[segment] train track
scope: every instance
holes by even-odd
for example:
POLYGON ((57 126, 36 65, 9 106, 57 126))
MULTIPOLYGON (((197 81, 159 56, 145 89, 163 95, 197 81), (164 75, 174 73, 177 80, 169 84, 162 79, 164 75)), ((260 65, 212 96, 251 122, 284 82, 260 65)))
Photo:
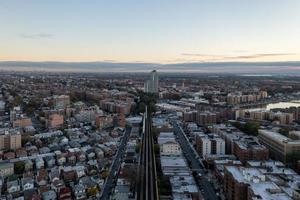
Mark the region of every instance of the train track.
POLYGON ((151 114, 147 112, 147 108, 146 106, 146 111, 144 115, 143 137, 142 142, 142 147, 140 160, 139 165, 139 180, 138 185, 139 183, 137 199, 142 200, 158 200, 158 193, 157 182, 156 167, 154 150, 153 145, 154 147, 153 138, 151 132, 152 123, 151 114))

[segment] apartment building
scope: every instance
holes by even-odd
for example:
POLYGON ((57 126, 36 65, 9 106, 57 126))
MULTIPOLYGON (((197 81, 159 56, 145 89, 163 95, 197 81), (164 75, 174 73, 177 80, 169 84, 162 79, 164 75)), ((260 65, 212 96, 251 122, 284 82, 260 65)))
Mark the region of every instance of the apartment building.
POLYGON ((160 151, 161 155, 179 155, 181 154, 181 150, 180 146, 178 142, 176 142, 174 133, 172 132, 161 132, 158 139, 158 143, 160 146, 160 151))
POLYGON ((52 98, 54 105, 55 108, 57 109, 61 109, 66 108, 69 104, 70 106, 70 99, 69 95, 54 95, 52 98))
POLYGON ((233 154, 243 163, 250 160, 267 160, 269 157, 269 151, 264 145, 260 144, 257 138, 253 136, 244 136, 236 140, 234 140, 233 145, 233 154))
POLYGON ((216 113, 211 112, 207 111, 205 112, 198 112, 196 116, 196 122, 197 124, 202 126, 215 124, 217 121, 217 117, 216 113))
POLYGON ((226 166, 224 173, 224 192, 226 199, 230 200, 253 199, 277 199, 284 196, 289 200, 288 194, 282 193, 279 187, 271 181, 267 181, 265 175, 261 173, 258 169, 254 168, 246 168, 234 166, 226 166))
POLYGON ((16 127, 23 128, 27 126, 31 126, 32 124, 31 118, 27 117, 23 117, 23 116, 13 121, 13 127, 16 128, 16 127))
POLYGON ((189 111, 183 112, 183 121, 188 122, 194 122, 196 121, 197 111, 193 110, 195 111, 189 111))
POLYGON ((296 172, 291 169, 285 167, 282 163, 275 161, 251 161, 246 163, 248 167, 234 166, 225 166, 224 171, 224 192, 226 199, 231 200, 235 200, 246 199, 251 200, 274 199, 299 199, 299 176, 296 172))
POLYGON ((295 118, 293 113, 279 112, 270 111, 262 109, 258 109, 253 110, 237 110, 236 113, 236 119, 239 118, 246 118, 259 121, 263 121, 264 120, 277 122, 279 124, 291 124, 295 119, 295 118))
POLYGON ((64 118, 63 115, 57 114, 54 114, 50 115, 48 120, 46 122, 46 126, 49 128, 57 128, 62 126, 64 122, 64 118))
POLYGON ((214 134, 206 134, 198 132, 197 134, 196 132, 196 149, 199 154, 204 158, 206 158, 210 156, 211 155, 224 155, 225 153, 225 141, 218 136, 214 134))
POLYGON ((21 147, 21 136, 20 132, 16 129, 1 129, 0 132, 0 150, 6 150, 10 149, 11 150, 15 150, 21 147))
POLYGON ((261 129, 260 128, 258 137, 261 143, 265 145, 269 150, 270 152, 270 156, 274 159, 279 160, 283 162, 287 162, 287 155, 289 154, 296 153, 300 153, 300 140, 298 139, 295 140, 281 134, 277 132, 270 130, 261 129))
POLYGON ((215 133, 225 141, 225 150, 226 154, 232 154, 233 152, 233 145, 234 141, 238 140, 245 135, 244 133, 240 131, 236 128, 230 125, 220 124, 216 124, 214 125, 209 127, 211 132, 215 133))

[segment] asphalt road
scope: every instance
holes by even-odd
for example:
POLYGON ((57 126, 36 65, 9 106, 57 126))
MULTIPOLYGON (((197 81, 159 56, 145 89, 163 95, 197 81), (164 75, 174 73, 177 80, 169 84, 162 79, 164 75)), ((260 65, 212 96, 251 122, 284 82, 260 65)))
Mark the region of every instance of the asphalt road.
POLYGON ((213 187, 206 177, 205 176, 205 170, 203 164, 200 159, 196 159, 198 158, 198 154, 195 153, 195 151, 187 139, 185 135, 185 134, 180 126, 176 121, 172 121, 172 125, 174 126, 175 131, 175 135, 178 136, 178 141, 180 144, 184 155, 190 164, 190 166, 192 170, 202 174, 202 176, 199 181, 199 185, 201 190, 205 191, 202 194, 205 199, 210 200, 215 200, 219 199, 215 192, 213 187))
POLYGON ((111 166, 109 176, 108 176, 104 185, 100 199, 103 200, 108 200, 111 193, 111 191, 114 185, 114 178, 118 178, 117 177, 122 161, 122 159, 124 155, 126 148, 127 143, 130 135, 131 129, 132 128, 126 128, 125 131, 125 133, 122 139, 121 144, 119 147, 112 165, 111 166))

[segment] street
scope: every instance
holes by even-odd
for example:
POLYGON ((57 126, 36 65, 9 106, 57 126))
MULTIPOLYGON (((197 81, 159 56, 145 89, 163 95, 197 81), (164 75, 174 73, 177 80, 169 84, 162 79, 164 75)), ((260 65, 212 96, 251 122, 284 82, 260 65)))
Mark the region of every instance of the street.
POLYGON ((114 160, 109 171, 110 172, 104 184, 104 186, 102 190, 102 194, 100 198, 101 200, 105 200, 109 199, 110 194, 114 183, 113 182, 115 178, 116 178, 122 162, 122 159, 124 155, 127 143, 131 130, 131 128, 126 128, 125 131, 125 133, 122 139, 121 144, 117 152, 114 160))
POLYGON ((187 139, 184 132, 183 131, 176 121, 171 122, 174 127, 175 135, 178 136, 178 141, 180 144, 184 155, 190 164, 192 171, 195 171, 202 174, 202 176, 199 181, 200 190, 203 189, 203 191, 202 195, 203 195, 205 199, 214 200, 218 199, 213 187, 205 176, 205 171, 204 166, 199 157, 187 139))

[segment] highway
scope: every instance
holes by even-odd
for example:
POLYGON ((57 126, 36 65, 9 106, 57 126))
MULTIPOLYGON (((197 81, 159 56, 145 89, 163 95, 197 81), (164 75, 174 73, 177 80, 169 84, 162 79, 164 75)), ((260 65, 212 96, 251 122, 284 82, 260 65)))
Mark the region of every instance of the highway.
POLYGON ((111 191, 114 185, 114 179, 116 179, 122 162, 122 157, 123 159, 126 148, 127 143, 130 135, 131 129, 132 128, 126 128, 125 131, 125 133, 122 139, 121 144, 119 147, 112 165, 111 166, 109 172, 110 172, 104 184, 104 186, 102 189, 100 200, 108 200, 111 193, 111 191))
POLYGON ((174 128, 174 132, 177 137, 178 135, 178 141, 183 151, 183 153, 186 158, 190 164, 190 166, 192 170, 202 174, 202 176, 199 180, 198 178, 200 189, 204 190, 202 194, 205 199, 210 200, 214 200, 218 199, 218 197, 215 192, 213 187, 206 177, 205 176, 205 169, 203 164, 195 150, 191 145, 186 136, 180 125, 175 121, 171 122, 174 128))
POLYGON ((137 199, 142 200, 158 200, 158 191, 157 184, 156 167, 155 158, 153 144, 153 138, 151 134, 151 130, 152 124, 151 114, 147 112, 147 108, 146 106, 146 111, 144 115, 143 134, 142 146, 140 159, 139 164, 139 186, 137 189, 137 199))

